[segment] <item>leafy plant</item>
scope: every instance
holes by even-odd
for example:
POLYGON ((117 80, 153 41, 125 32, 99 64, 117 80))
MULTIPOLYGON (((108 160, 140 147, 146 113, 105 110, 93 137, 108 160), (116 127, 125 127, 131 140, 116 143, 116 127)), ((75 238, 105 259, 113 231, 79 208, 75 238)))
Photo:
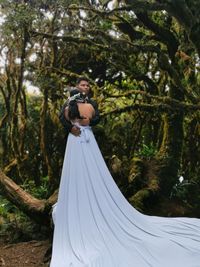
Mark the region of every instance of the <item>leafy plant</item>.
POLYGON ((152 144, 148 146, 148 145, 143 144, 139 151, 138 151, 137 155, 142 157, 149 158, 155 156, 155 155, 157 151, 156 147, 152 145, 152 144))
POLYGON ((38 186, 36 186, 33 180, 31 180, 27 179, 22 186, 23 190, 24 189, 37 198, 42 199, 44 199, 48 197, 48 191, 49 177, 47 176, 41 178, 41 184, 38 186))

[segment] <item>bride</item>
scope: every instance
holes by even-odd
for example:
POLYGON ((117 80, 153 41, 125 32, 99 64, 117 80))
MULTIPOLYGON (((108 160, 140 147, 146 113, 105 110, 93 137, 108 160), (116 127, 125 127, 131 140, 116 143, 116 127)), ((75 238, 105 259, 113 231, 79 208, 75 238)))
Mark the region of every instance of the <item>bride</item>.
POLYGON ((149 216, 144 215, 140 213, 129 204, 120 191, 114 181, 107 167, 97 144, 90 126, 85 125, 85 120, 90 119, 95 115, 95 111, 91 104, 87 103, 74 101, 66 108, 65 116, 81 129, 80 136, 75 136, 70 133, 68 137, 61 178, 57 205, 54 208, 53 217, 55 226, 54 233, 52 257, 50 267, 167 267, 200 267, 200 220, 188 218, 168 218, 149 216))

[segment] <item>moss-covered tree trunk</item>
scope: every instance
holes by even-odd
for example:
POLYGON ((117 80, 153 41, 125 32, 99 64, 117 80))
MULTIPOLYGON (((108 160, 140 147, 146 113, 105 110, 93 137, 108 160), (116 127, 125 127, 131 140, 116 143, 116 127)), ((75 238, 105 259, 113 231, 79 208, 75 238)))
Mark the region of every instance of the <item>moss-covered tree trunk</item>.
MULTIPOLYGON (((130 202, 136 207, 144 211, 146 203, 148 206, 152 199, 157 198, 161 195, 168 197, 170 194, 174 185, 177 183, 178 177, 178 172, 180 168, 182 152, 184 134, 183 133, 183 126, 184 112, 181 110, 178 111, 174 110, 174 111, 163 114, 163 118, 162 141, 157 153, 154 158, 148 159, 141 159, 139 160, 136 158, 133 159, 130 173, 129 177, 129 181, 135 189, 136 187, 137 190, 133 189, 133 194, 130 198, 130 202)), ((183 100, 184 97, 182 92, 172 82, 169 94, 173 98, 179 100, 183 100)))
POLYGON ((161 192, 165 194, 165 195, 169 195, 173 186, 177 182, 178 176, 178 171, 180 166, 182 150, 183 140, 183 115, 181 111, 180 113, 170 114, 165 114, 163 119, 164 121, 163 138, 161 146, 156 158, 158 162, 159 169, 158 170, 158 176, 160 188, 161 192))
POLYGON ((47 225, 51 224, 50 223, 50 213, 52 205, 57 201, 57 193, 59 192, 55 191, 48 199, 38 199, 33 196, 24 190, 11 179, 3 173, 0 168, 0 190, 1 194, 5 197, 29 217, 33 220, 40 224, 47 225))
MULTIPOLYGON (((178 178, 178 171, 180 167, 182 152, 183 140, 184 136, 183 129, 183 122, 184 116, 183 111, 175 111, 172 113, 168 113, 163 116, 164 123, 163 132, 163 136, 162 143, 156 158, 158 161, 159 168, 158 175, 160 183, 160 188, 161 192, 168 196, 170 193, 178 178)), ((174 99, 182 101, 184 98, 183 92, 172 83, 169 94, 174 99)))
POLYGON ((47 119, 48 101, 48 89, 45 88, 44 90, 44 94, 42 106, 40 115, 40 131, 41 139, 40 144, 41 150, 43 154, 44 160, 46 164, 47 170, 47 172, 51 186, 53 186, 54 182, 54 174, 51 162, 51 156, 48 151, 48 138, 47 125, 46 121, 47 119))

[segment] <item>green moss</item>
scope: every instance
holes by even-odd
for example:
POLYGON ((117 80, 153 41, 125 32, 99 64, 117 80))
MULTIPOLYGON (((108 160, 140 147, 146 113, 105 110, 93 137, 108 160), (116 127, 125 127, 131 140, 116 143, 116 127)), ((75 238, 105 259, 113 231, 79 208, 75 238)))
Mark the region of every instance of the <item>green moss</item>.
POLYGON ((139 191, 134 195, 130 198, 129 197, 129 202, 137 209, 141 211, 144 211, 145 208, 144 201, 146 199, 149 197, 150 193, 148 189, 143 189, 139 191))

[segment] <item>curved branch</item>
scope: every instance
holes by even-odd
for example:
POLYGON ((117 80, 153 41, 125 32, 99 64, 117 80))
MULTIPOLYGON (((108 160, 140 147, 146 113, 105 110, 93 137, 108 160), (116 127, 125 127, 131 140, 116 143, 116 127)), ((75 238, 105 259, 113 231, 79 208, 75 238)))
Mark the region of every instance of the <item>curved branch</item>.
POLYGON ((178 73, 174 67, 170 64, 168 58, 164 53, 160 53, 158 57, 158 59, 159 65, 162 70, 167 71, 167 72, 173 81, 176 86, 178 90, 185 94, 185 96, 189 99, 194 103, 198 103, 199 100, 197 99, 188 92, 184 87, 181 82, 180 77, 178 73))
POLYGON ((116 13, 123 11, 130 11, 133 9, 139 12, 144 11, 142 10, 155 11, 163 10, 166 8, 166 4, 156 3, 150 3, 146 1, 134 1, 134 4, 133 1, 127 0, 129 1, 124 1, 128 4, 127 5, 119 7, 109 10, 102 11, 96 8, 91 7, 79 6, 75 4, 70 5, 68 8, 70 10, 80 10, 91 11, 96 14, 103 17, 115 14, 116 13))
POLYGON ((200 105, 192 105, 179 102, 179 105, 175 106, 174 105, 173 101, 172 103, 168 103, 152 104, 135 104, 131 105, 121 108, 117 108, 111 111, 107 112, 101 114, 101 117, 105 117, 105 116, 113 114, 117 114, 125 112, 127 112, 135 110, 140 110, 146 112, 155 112, 164 113, 179 112, 181 111, 185 113, 192 112, 200 111, 200 105))
POLYGON ((135 12, 143 12, 144 10, 149 11, 158 11, 165 10, 167 6, 165 3, 150 3, 147 1, 137 1, 137 0, 133 2, 132 0, 126 0, 125 2, 128 6, 129 8, 130 6, 132 10, 133 8, 135 12))
POLYGON ((138 13, 136 14, 139 19, 144 25, 158 36, 159 40, 167 45, 168 50, 171 58, 174 58, 175 54, 177 51, 179 44, 178 40, 175 37, 172 32, 161 26, 151 20, 146 12, 141 12, 143 13, 138 13))
POLYGON ((46 201, 37 199, 25 191, 18 185, 7 176, 0 170, 0 189, 2 194, 11 202, 18 207, 26 214, 33 219, 39 222, 47 222, 47 218, 48 210, 46 206, 46 201))
POLYGON ((139 40, 143 38, 144 37, 145 37, 144 33, 140 32, 141 31, 136 31, 132 25, 127 21, 123 18, 120 18, 121 21, 117 22, 115 22, 115 24, 119 29, 119 30, 125 34, 127 34, 132 41, 135 40, 139 40))
POLYGON ((7 199, 22 211, 28 216, 35 221, 39 223, 46 224, 46 225, 50 224, 50 212, 52 208, 52 206, 56 203, 58 195, 58 190, 55 191, 47 200, 45 199, 38 199, 34 197, 30 194, 24 190, 11 179, 7 176, 6 176, 4 172, 0 169, 0 193, 7 199))
POLYGON ((55 40, 61 40, 67 42, 75 43, 80 44, 80 43, 82 44, 93 45, 97 47, 102 49, 106 49, 109 50, 109 46, 105 45, 98 44, 93 41, 90 39, 82 37, 76 37, 68 35, 66 35, 60 36, 47 33, 32 31, 29 32, 33 34, 33 36, 41 36, 48 39, 55 40))
MULTIPOLYGON (((115 98, 126 97, 130 97, 128 96, 135 94, 133 95, 137 95, 139 94, 150 100, 156 100, 163 103, 168 104, 172 106, 175 106, 175 108, 179 108, 182 109, 182 108, 187 106, 190 109, 194 108, 194 109, 198 110, 198 108, 199 104, 195 105, 191 104, 191 105, 180 101, 176 99, 172 98, 168 96, 162 96, 164 97, 153 95, 145 91, 139 90, 130 90, 130 91, 120 94, 110 94, 106 92, 104 92, 104 96, 105 95, 109 97, 115 98)), ((200 99, 196 99, 197 103, 198 103, 200 102, 200 99)))
MULTIPOLYGON (((200 44, 199 40, 200 32, 200 28, 199 17, 194 17, 185 0, 178 0, 176 1, 170 1, 168 5, 166 6, 166 10, 170 15, 174 16, 185 29, 189 38, 197 50, 197 51, 200 57, 200 44)), ((199 8, 198 4, 196 8, 199 9, 199 8)), ((194 5, 196 4, 195 2, 194 5)))

